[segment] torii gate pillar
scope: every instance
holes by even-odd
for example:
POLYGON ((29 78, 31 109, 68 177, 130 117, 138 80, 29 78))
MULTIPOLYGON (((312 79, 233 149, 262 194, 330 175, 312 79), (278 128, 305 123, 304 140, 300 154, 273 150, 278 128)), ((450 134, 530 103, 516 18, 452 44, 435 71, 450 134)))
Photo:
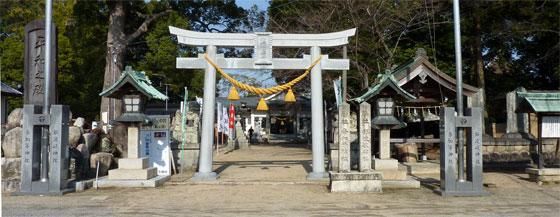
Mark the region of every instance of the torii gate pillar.
MULTIPOLYGON (((214 135, 214 110, 216 87, 216 69, 208 62, 205 69, 204 84, 202 116, 202 123, 201 142, 199 156, 199 165, 198 172, 194 175, 193 180, 198 181, 207 181, 216 180, 218 176, 217 173, 213 172, 212 164, 213 160, 213 150, 212 150, 214 135)), ((210 59, 215 59, 217 51, 216 45, 208 45, 206 48, 206 52, 210 59)))
MULTIPOLYGON (((328 178, 329 174, 325 172, 324 157, 324 125, 322 85, 322 75, 321 64, 317 64, 311 71, 311 91, 312 95, 311 99, 312 125, 312 167, 313 171, 308 174, 308 179, 321 179, 328 178)), ((321 54, 320 47, 316 46, 311 47, 311 59, 317 59, 321 54)))

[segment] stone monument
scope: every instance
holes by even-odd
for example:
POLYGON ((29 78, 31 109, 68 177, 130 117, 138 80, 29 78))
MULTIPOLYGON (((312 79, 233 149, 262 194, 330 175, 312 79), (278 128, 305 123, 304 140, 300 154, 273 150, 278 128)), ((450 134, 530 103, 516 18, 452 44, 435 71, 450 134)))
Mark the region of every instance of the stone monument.
POLYGON ((191 171, 196 169, 198 164, 199 147, 200 141, 199 118, 198 111, 189 110, 186 115, 185 131, 184 146, 183 145, 183 139, 181 134, 181 130, 180 123, 182 119, 180 111, 177 111, 175 118, 175 123, 174 138, 179 141, 178 146, 177 158, 182 172, 191 171))
POLYGON ((61 195, 73 190, 67 187, 68 160, 69 154, 68 143, 69 107, 64 105, 52 105, 50 109, 50 114, 40 114, 41 106, 29 104, 24 105, 23 123, 21 177, 20 192, 14 192, 15 195, 61 195), (48 128, 50 141, 42 145, 41 136, 45 128, 48 128), (43 161, 41 156, 47 157, 49 161, 43 161), (47 155, 43 155, 43 152, 48 152, 47 155))
POLYGON ((360 104, 360 116, 359 123, 360 128, 359 137, 359 151, 360 149, 359 158, 359 170, 362 172, 368 172, 372 169, 371 160, 372 162, 371 155, 371 108, 370 104, 364 102, 360 104))
MULTIPOLYGON (((25 49, 24 53, 25 57, 24 68, 24 104, 43 105, 45 90, 45 71, 45 53, 46 49, 45 34, 45 20, 43 19, 32 21, 25 26, 25 49)), ((56 104, 57 94, 56 89, 57 67, 57 52, 56 27, 52 22, 51 35, 52 41, 50 47, 50 59, 50 70, 51 76, 49 93, 51 93, 49 97, 51 103, 56 104)))
MULTIPOLYGON (((16 195, 61 195, 72 190, 68 186, 67 179, 69 156, 69 107, 64 105, 50 105, 56 102, 56 31, 51 19, 50 10, 47 10, 46 21, 36 20, 25 26, 25 59, 24 72, 25 93, 23 116, 23 129, 21 155, 21 181, 19 191, 12 194, 16 195)), ((49 1, 46 8, 52 7, 49 1)))
POLYGON ((513 91, 507 93, 506 96, 507 126, 506 124, 506 134, 503 135, 503 137, 511 139, 531 138, 535 139, 529 133, 529 122, 528 113, 519 113, 515 110, 517 110, 521 101, 521 97, 518 97, 517 92, 526 92, 525 88, 521 87, 513 91))
POLYGON ((235 127, 236 131, 236 137, 235 142, 236 146, 240 149, 248 149, 249 147, 249 143, 244 133, 240 120, 238 120, 235 127))
MULTIPOLYGON (((330 188, 331 192, 382 192, 382 186, 381 181, 383 175, 379 172, 372 171, 366 168, 362 171, 362 167, 365 167, 365 164, 360 164, 360 171, 351 171, 350 160, 351 162, 350 149, 350 105, 346 103, 342 103, 339 107, 338 115, 339 133, 338 144, 339 150, 338 157, 338 171, 330 171, 330 188)), ((363 147, 361 145, 368 146, 366 142, 360 142, 360 152, 364 152, 371 149, 370 147, 363 147)))

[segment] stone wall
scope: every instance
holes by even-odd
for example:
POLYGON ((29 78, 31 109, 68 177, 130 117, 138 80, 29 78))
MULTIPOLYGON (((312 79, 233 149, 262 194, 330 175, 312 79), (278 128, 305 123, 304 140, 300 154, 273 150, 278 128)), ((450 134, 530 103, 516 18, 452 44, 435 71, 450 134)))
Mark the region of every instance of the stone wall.
MULTIPOLYGON (((483 149, 483 159, 485 164, 494 163, 503 163, 507 162, 514 163, 529 163, 533 160, 536 160, 535 156, 537 151, 537 144, 535 140, 521 139, 492 139, 484 142, 483 149)), ((543 140, 543 155, 547 164, 556 164, 560 163, 560 156, 558 140, 552 139, 543 140)))

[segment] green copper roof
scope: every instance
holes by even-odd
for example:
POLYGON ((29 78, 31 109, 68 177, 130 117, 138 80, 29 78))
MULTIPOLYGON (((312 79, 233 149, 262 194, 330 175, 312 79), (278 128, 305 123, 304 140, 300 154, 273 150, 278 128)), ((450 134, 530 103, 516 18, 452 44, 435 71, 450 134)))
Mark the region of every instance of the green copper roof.
POLYGON ((517 94, 522 100, 520 107, 520 110, 527 112, 527 111, 539 113, 560 113, 560 91, 552 91, 548 92, 542 91, 537 92, 535 91, 533 92, 516 92, 517 94))
POLYGON ((404 97, 409 100, 416 99, 416 97, 412 95, 405 90, 400 87, 390 71, 387 70, 384 74, 380 74, 378 75, 379 81, 374 85, 368 88, 368 89, 365 93, 358 97, 349 100, 351 101, 355 101, 358 103, 362 103, 379 94, 381 90, 388 86, 394 89, 396 92, 404 97))
POLYGON ((121 75, 118 81, 114 83, 111 87, 102 91, 99 95, 112 98, 120 98, 123 93, 119 91, 123 85, 128 84, 132 85, 132 86, 145 95, 150 99, 153 98, 160 100, 167 100, 168 98, 166 95, 160 92, 154 87, 149 79, 145 74, 145 72, 141 71, 133 71, 131 66, 127 66, 121 75))

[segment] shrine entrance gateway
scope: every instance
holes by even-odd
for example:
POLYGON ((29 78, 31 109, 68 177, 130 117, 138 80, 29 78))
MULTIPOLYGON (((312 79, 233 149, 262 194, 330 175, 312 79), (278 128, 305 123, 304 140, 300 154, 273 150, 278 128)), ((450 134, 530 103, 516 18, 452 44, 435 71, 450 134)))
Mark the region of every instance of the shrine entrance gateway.
MULTIPOLYGON (((170 33, 177 36, 178 43, 194 46, 205 46, 208 57, 222 69, 268 69, 272 70, 285 69, 291 70, 306 69, 311 65, 313 61, 321 56, 321 47, 333 47, 348 44, 348 38, 355 35, 355 28, 339 32, 319 34, 274 34, 270 32, 242 33, 205 33, 191 31, 169 26, 170 33), (301 58, 273 58, 272 47, 288 47, 293 48, 310 47, 310 55, 305 55, 301 58), (225 58, 223 54, 217 54, 217 47, 254 47, 253 58, 225 58)), ((217 174, 212 169, 212 155, 213 131, 216 84, 216 69, 206 61, 203 54, 199 54, 196 58, 177 58, 176 67, 184 69, 205 69, 201 142, 199 156, 199 168, 193 179, 201 181, 217 179, 217 174)), ((312 136, 312 172, 308 174, 308 179, 320 179, 327 178, 328 174, 325 169, 324 158, 324 130, 322 84, 322 70, 349 70, 349 59, 329 59, 327 55, 322 55, 321 61, 311 70, 312 136)))

